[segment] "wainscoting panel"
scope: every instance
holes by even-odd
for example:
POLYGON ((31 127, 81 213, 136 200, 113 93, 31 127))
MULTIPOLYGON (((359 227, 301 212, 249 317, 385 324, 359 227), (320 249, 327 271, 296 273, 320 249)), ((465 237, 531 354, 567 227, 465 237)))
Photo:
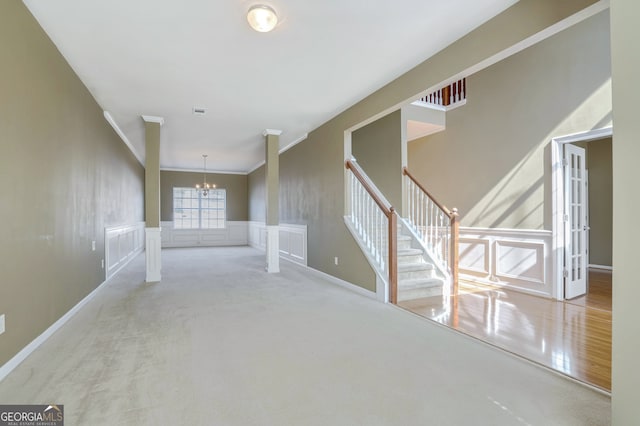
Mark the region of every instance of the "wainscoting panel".
POLYGON ((303 232, 288 232, 289 244, 289 255, 294 258, 304 262, 306 265, 306 226, 303 232))
POLYGON ((459 263, 461 278, 485 284, 502 286, 529 293, 547 297, 553 297, 555 293, 552 273, 553 261, 551 254, 552 235, 551 231, 503 229, 469 228, 465 227, 460 229, 459 263))
POLYGON ((544 274, 545 270, 544 257, 544 243, 539 243, 508 241, 496 241, 495 246, 496 253, 495 257, 496 263, 495 269, 497 278, 507 280, 512 279, 525 280, 534 283, 544 285, 545 278, 544 274))
POLYGON ((144 248, 145 237, 144 222, 136 223, 136 224, 105 228, 105 267, 106 278, 110 277, 129 262, 134 256, 141 252, 144 248))
MULTIPOLYGON (((281 257, 306 266, 307 264, 307 225, 302 225, 279 224, 279 252, 281 257)), ((262 250, 266 250, 266 240, 267 236, 266 227, 264 222, 249 222, 249 245, 262 250)))
POLYGON ((459 269, 488 276, 490 273, 490 258, 489 254, 491 241, 489 239, 477 238, 476 239, 459 237, 459 251, 460 255, 459 262, 459 269))
POLYGON ((244 221, 227 221, 224 229, 174 229, 171 221, 161 222, 162 229, 161 234, 163 248, 176 247, 220 246, 248 245, 248 223, 244 221))

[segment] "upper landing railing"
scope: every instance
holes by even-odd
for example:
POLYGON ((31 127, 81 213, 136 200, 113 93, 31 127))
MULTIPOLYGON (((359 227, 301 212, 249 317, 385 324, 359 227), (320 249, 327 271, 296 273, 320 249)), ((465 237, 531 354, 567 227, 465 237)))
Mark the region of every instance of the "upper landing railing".
POLYGON ((463 78, 452 83, 425 96, 416 101, 415 103, 438 108, 439 109, 447 110, 456 107, 465 103, 467 94, 466 85, 466 78, 463 78))

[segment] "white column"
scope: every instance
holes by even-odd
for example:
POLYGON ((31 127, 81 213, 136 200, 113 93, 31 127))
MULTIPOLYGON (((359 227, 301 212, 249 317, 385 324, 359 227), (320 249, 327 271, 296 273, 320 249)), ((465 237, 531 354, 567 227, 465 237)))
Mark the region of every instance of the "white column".
POLYGON ((161 281, 161 228, 151 228, 147 227, 145 230, 145 248, 146 270, 146 282, 157 282, 161 281))
POLYGON ((145 242, 146 274, 146 282, 159 282, 161 279, 161 239, 160 216, 160 133, 161 127, 165 120, 161 117, 149 116, 142 116, 145 123, 145 144, 146 148, 145 159, 145 242))
POLYGON ((265 141, 265 152, 266 162, 265 169, 266 225, 267 231, 266 254, 266 270, 270 273, 278 273, 279 271, 279 135, 283 132, 279 130, 267 129, 264 131, 265 141))
POLYGON ((266 226, 267 233, 266 250, 266 271, 269 273, 276 273, 280 272, 279 265, 279 225, 266 226))

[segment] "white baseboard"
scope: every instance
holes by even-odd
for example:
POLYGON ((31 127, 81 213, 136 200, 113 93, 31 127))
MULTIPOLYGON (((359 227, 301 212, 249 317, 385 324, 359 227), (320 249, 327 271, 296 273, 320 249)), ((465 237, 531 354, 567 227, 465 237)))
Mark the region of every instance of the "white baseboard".
POLYGON ((594 264, 590 264, 589 263, 588 268, 593 269, 604 270, 609 271, 613 271, 613 270, 612 266, 600 265, 594 264))
MULTIPOLYGON (((20 351, 6 363, 0 367, 0 382, 20 364, 52 335, 58 330, 93 298, 103 288, 117 275, 114 273, 80 301, 66 313, 20 351)), ((126 262, 128 263, 135 257, 132 257, 126 262)), ((123 265, 117 270, 119 271, 126 265, 123 265)))
POLYGON ((308 271, 316 275, 321 278, 326 280, 333 284, 371 299, 378 300, 377 294, 376 293, 354 284, 331 275, 308 266, 309 265, 303 265, 293 260, 289 259, 283 257, 283 259, 308 271))

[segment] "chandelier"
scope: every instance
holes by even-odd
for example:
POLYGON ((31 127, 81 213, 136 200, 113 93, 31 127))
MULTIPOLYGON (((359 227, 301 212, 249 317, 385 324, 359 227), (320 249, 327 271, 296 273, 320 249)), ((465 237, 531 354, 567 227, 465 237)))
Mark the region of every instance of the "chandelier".
POLYGON ((203 184, 196 184, 195 187, 197 191, 202 193, 202 195, 206 197, 208 194, 210 189, 211 190, 212 190, 216 188, 215 184, 208 184, 206 181, 206 160, 208 155, 204 154, 203 153, 204 167, 203 180, 203 184))

